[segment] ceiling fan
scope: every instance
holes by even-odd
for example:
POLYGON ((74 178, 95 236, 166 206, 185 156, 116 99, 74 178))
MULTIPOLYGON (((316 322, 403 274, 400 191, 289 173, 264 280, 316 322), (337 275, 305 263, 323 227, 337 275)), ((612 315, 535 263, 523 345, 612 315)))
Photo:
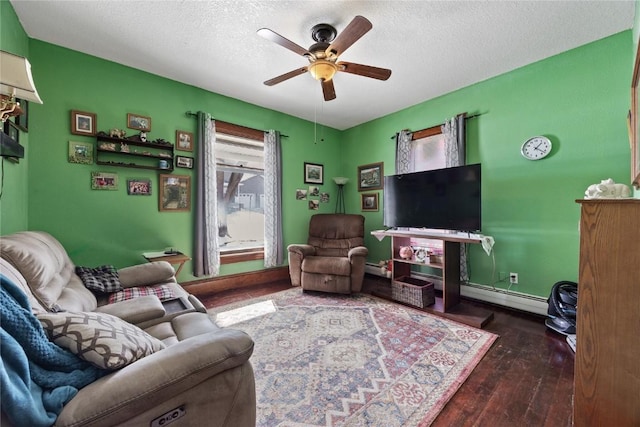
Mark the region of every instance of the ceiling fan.
POLYGON ((317 80, 321 82, 325 102, 336 98, 333 78, 336 72, 340 71, 380 80, 388 80, 392 70, 365 65, 341 61, 337 61, 339 56, 372 28, 371 22, 362 16, 356 16, 336 38, 337 30, 329 24, 318 24, 311 29, 312 37, 316 42, 307 49, 300 46, 277 33, 264 27, 256 32, 260 36, 307 58, 310 64, 265 81, 265 85, 272 86, 294 77, 308 72, 317 80))

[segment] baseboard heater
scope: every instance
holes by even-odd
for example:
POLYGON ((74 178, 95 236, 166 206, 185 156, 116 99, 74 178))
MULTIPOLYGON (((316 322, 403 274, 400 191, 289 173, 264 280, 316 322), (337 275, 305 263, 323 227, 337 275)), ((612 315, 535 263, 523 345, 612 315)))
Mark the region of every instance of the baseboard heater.
MULTIPOLYGON (((461 295, 468 298, 540 315, 546 316, 548 307, 546 298, 531 295, 492 287, 487 285, 471 283, 461 286, 461 295)), ((433 282, 435 289, 442 290, 442 281, 440 277, 416 272, 412 272, 412 276, 433 282)), ((365 272, 369 274, 384 277, 379 266, 372 263, 367 263, 365 267, 365 272)))

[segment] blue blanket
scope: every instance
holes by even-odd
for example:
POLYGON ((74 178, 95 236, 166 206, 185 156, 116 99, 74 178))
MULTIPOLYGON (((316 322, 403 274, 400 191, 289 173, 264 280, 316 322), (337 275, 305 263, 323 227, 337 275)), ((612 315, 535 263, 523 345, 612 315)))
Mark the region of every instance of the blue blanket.
POLYGON ((2 410, 15 426, 31 426, 35 427, 52 425, 65 404, 75 396, 77 390, 94 381, 106 373, 50 341, 36 317, 32 314, 30 305, 26 296, 17 286, 4 276, 0 275, 1 282, 0 297, 0 324, 1 356, 0 373, 2 410))

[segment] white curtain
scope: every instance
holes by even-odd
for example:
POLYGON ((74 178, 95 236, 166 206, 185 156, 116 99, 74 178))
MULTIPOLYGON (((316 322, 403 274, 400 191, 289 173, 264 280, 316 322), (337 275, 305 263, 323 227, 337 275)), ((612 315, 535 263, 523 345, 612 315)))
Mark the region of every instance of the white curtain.
MULTIPOLYGON (((462 166, 466 163, 465 158, 465 115, 461 114, 446 121, 442 126, 442 130, 445 140, 445 157, 446 167, 462 166)), ((460 257, 460 281, 467 283, 469 279, 466 252, 466 246, 462 243, 460 257)))
POLYGON ((413 162, 412 161, 412 133, 406 130, 402 130, 396 134, 396 174, 401 174, 413 172, 412 167, 413 162))
POLYGON ((282 233, 282 205, 281 178, 282 174, 280 134, 276 131, 271 130, 265 133, 264 144, 264 206, 265 220, 264 266, 268 268, 277 266, 282 264, 284 260, 284 255, 282 233))
POLYGON ((208 113, 198 112, 198 118, 197 183, 195 241, 194 256, 194 276, 198 277, 203 276, 218 275, 220 266, 220 256, 218 244, 218 211, 216 178, 217 170, 215 151, 215 122, 208 113))

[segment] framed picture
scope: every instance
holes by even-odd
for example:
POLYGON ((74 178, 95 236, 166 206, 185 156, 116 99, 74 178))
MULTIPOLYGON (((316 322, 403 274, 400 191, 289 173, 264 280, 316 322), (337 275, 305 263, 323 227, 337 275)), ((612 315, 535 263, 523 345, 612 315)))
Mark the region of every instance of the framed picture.
POLYGON ((183 212, 190 211, 191 201, 191 193, 190 176, 160 174, 159 205, 159 211, 168 212, 183 212))
POLYGON ((176 167, 183 168, 193 169, 193 164, 194 160, 192 157, 182 156, 176 156, 176 160, 175 161, 176 167))
POLYGON ((96 114, 92 113, 75 110, 71 110, 71 133, 78 135, 92 136, 96 134, 97 119, 96 114))
POLYGON ((15 99, 20 103, 20 107, 23 112, 19 115, 15 116, 15 124, 20 130, 24 132, 28 132, 28 111, 29 105, 28 101, 21 99, 15 99))
POLYGON ((151 118, 149 117, 128 113, 127 116, 127 128, 134 129, 142 131, 147 132, 151 131, 151 118))
POLYGON ((91 172, 91 188, 95 190, 118 190, 118 178, 117 174, 113 173, 99 172, 91 172))
POLYGON ((127 195, 138 195, 151 196, 151 181, 148 179, 128 179, 127 182, 127 195))
POLYGON ((16 124, 10 120, 6 120, 4 123, 4 133, 7 135, 17 143, 19 143, 19 136, 20 138, 19 130, 16 124))
POLYGON ((304 183, 315 184, 323 184, 323 165, 304 162, 304 183))
POLYGON ((309 210, 319 210, 319 200, 309 200, 308 203, 309 210))
POLYGON ((176 132, 176 149, 182 151, 193 151, 193 133, 188 132, 184 131, 178 130, 176 132))
POLYGON ((71 163, 88 164, 92 164, 94 159, 93 150, 94 152, 93 143, 79 142, 69 141, 68 154, 68 161, 71 163))
POLYGON ((361 211, 379 211, 378 198, 378 193, 361 193, 361 211))
POLYGON ((296 200, 307 200, 307 189, 296 189, 296 200))
POLYGON ((378 190, 383 188, 383 180, 384 176, 383 167, 383 163, 379 162, 358 167, 358 191, 378 190))

